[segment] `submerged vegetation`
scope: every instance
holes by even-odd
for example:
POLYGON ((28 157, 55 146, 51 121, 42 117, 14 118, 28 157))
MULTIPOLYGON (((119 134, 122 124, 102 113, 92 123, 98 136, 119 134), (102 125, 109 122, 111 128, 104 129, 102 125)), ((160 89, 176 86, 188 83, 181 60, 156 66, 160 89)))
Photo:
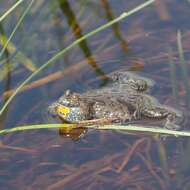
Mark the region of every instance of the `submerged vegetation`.
POLYGON ((94 189, 140 189, 144 190, 149 189, 155 190, 168 189, 189 189, 189 177, 190 165, 189 161, 190 143, 189 139, 190 133, 188 127, 190 98, 189 87, 189 25, 185 18, 189 13, 189 3, 185 1, 180 2, 167 0, 165 1, 149 0, 138 6, 139 1, 111 1, 105 0, 95 1, 83 0, 75 1, 71 0, 27 1, 21 0, 13 1, 5 2, 0 9, 0 69, 1 95, 0 114, 1 122, 0 139, 1 159, 0 186, 12 189, 22 189, 28 187, 32 189, 94 189), (49 103, 56 99, 68 88, 81 92, 104 85, 107 81, 106 74, 118 69, 125 69, 131 71, 139 71, 158 82, 154 89, 157 98, 165 105, 175 105, 184 111, 187 117, 186 129, 182 131, 174 131, 160 128, 131 125, 124 126, 107 124, 98 126, 91 124, 78 125, 57 123, 50 123, 48 118, 44 118, 43 111, 47 109, 49 103), (59 136, 56 130, 48 130, 59 128, 59 136), (126 22, 121 22, 127 18, 126 22), (83 134, 85 138, 80 138, 83 134), (85 134, 88 129, 89 133, 85 134))

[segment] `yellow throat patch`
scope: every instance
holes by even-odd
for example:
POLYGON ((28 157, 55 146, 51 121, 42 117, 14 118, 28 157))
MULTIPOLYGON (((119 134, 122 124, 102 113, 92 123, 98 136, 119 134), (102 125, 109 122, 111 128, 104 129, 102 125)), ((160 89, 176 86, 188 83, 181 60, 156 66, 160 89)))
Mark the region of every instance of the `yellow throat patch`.
POLYGON ((67 107, 60 105, 56 107, 56 112, 57 110, 58 114, 65 115, 65 116, 70 113, 71 109, 67 107))

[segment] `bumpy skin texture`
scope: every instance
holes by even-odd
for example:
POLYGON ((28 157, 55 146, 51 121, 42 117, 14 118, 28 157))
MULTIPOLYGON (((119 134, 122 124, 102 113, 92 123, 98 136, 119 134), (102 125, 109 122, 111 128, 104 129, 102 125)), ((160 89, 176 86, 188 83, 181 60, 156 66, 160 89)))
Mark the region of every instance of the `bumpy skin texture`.
POLYGON ((110 79, 110 83, 108 86, 98 89, 93 90, 82 94, 71 92, 68 89, 63 96, 59 98, 59 100, 52 104, 49 109, 52 114, 59 117, 65 121, 72 123, 79 123, 80 121, 94 119, 113 119, 115 122, 124 123, 135 121, 140 121, 144 119, 161 120, 165 120, 165 127, 171 129, 179 129, 179 124, 183 118, 182 114, 178 111, 172 108, 162 105, 152 96, 147 93, 150 88, 155 83, 147 78, 127 72, 116 72, 109 75, 110 79))

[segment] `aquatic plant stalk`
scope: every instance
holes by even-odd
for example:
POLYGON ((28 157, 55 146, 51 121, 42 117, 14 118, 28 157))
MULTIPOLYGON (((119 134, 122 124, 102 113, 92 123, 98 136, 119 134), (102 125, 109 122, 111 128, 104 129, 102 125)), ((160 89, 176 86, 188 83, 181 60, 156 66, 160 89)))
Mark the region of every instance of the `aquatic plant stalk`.
MULTIPOLYGON (((15 55, 15 59, 27 69, 32 72, 34 72, 37 68, 31 59, 25 56, 22 52, 17 49, 15 45, 11 42, 10 41, 7 47, 7 50, 10 55, 15 55)), ((3 45, 2 41, 5 41, 4 44, 7 40, 6 36, 0 36, 0 41, 1 45, 3 45)), ((0 60, 0 66, 1 66, 7 62, 5 61, 0 60)))
POLYGON ((68 46, 62 50, 50 59, 44 64, 40 67, 25 80, 23 81, 13 93, 11 97, 7 100, 3 106, 0 111, 0 115, 2 115, 3 112, 14 97, 24 86, 26 84, 34 78, 34 76, 35 76, 48 66, 53 63, 67 52, 73 48, 81 42, 86 39, 107 28, 115 23, 116 23, 133 14, 137 12, 154 2, 156 0, 150 0, 140 5, 128 12, 125 12, 115 19, 103 25, 88 33, 82 37, 76 40, 68 46))
POLYGON ((15 8, 21 4, 24 0, 20 0, 18 1, 9 9, 0 17, 0 23, 4 18, 5 20, 6 16, 8 16, 15 8))
POLYGON ((187 63, 184 56, 184 53, 182 45, 181 36, 181 32, 179 29, 177 32, 177 43, 179 55, 180 60, 180 64, 182 72, 183 81, 185 89, 186 94, 186 98, 188 105, 189 108, 190 106, 190 92, 188 76, 188 68, 187 63))
MULTIPOLYGON (((170 130, 162 128, 148 127, 146 127, 138 125, 106 125, 100 126, 94 125, 90 125, 88 126, 81 126, 84 128, 102 130, 121 130, 129 132, 143 132, 157 134, 163 134, 177 136, 185 136, 190 137, 190 132, 186 131, 178 131, 170 130)), ((21 126, 9 129, 6 129, 0 130, 0 134, 4 134, 14 132, 24 131, 28 130, 43 129, 63 128, 67 129, 72 128, 78 128, 71 124, 40 124, 38 125, 33 125, 21 126)))
POLYGON ((179 106, 179 92, 177 79, 176 66, 174 62, 173 61, 172 57, 173 53, 171 48, 169 48, 168 51, 168 55, 170 70, 170 76, 172 88, 172 94, 174 99, 175 105, 175 106, 179 106))
POLYGON ((11 34, 8 39, 7 41, 6 39, 6 42, 3 46, 2 50, 0 52, 0 59, 6 49, 8 45, 15 33, 18 28, 22 22, 24 18, 30 9, 32 5, 34 2, 34 0, 31 0, 31 1, 25 10, 22 15, 19 19, 16 25, 11 33, 11 34))

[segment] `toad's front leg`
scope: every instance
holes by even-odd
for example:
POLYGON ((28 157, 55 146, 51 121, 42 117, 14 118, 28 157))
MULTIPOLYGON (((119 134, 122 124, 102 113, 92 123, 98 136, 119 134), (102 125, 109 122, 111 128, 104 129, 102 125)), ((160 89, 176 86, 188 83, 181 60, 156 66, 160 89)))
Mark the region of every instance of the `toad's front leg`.
POLYGON ((166 119, 165 126, 165 128, 173 130, 181 130, 182 128, 182 123, 184 120, 184 115, 182 114, 178 114, 174 112, 172 112, 169 114, 168 115, 166 119))
POLYGON ((150 80, 146 78, 141 77, 137 75, 133 74, 129 72, 115 72, 109 75, 113 82, 116 82, 123 85, 124 88, 125 84, 128 88, 134 89, 133 90, 138 92, 142 92, 147 90, 149 86, 153 86, 153 82, 150 80))

